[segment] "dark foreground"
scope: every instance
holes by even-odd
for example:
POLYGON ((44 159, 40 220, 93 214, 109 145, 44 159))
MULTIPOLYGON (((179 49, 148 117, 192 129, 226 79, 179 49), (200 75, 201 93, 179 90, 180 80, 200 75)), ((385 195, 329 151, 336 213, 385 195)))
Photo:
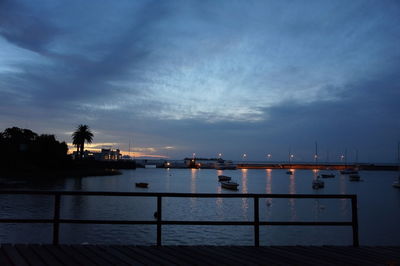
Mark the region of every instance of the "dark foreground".
POLYGON ((400 265, 400 247, 360 247, 326 246, 321 247, 313 246, 291 246, 261 247, 239 246, 165 246, 161 247, 151 246, 130 246, 80 245, 4 245, 0 245, 0 265, 110 265, 400 265))

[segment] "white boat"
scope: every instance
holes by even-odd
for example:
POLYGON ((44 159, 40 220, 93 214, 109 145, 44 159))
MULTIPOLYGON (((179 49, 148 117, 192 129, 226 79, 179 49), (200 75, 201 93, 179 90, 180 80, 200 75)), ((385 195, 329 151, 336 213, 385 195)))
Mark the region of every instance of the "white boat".
POLYGON ((221 187, 224 188, 234 190, 238 190, 238 188, 239 184, 235 182, 231 181, 221 181, 221 187))
POLYGON ((392 186, 396 188, 400 188, 400 176, 399 176, 397 181, 393 183, 393 185, 392 186))
POLYGON ((316 176, 318 177, 312 181, 312 187, 313 189, 317 189, 324 188, 324 181, 320 180, 320 176, 316 176))
POLYGON ((147 164, 146 163, 145 168, 156 168, 156 165, 154 164, 147 164))
POLYGON ((355 181, 360 181, 360 175, 356 174, 350 174, 349 176, 349 180, 354 182, 355 181))
POLYGON ((231 177, 223 175, 218 175, 218 181, 230 181, 231 179, 231 177))

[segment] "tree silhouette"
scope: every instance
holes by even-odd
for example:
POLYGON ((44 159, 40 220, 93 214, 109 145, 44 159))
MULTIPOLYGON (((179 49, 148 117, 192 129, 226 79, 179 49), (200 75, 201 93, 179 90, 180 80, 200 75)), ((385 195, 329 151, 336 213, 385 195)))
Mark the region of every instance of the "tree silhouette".
POLYGON ((85 142, 90 143, 92 142, 93 138, 93 134, 90 130, 88 125, 82 125, 82 124, 77 127, 76 131, 72 133, 73 144, 76 145, 77 149, 77 153, 81 159, 82 157, 83 159, 84 147, 85 142))

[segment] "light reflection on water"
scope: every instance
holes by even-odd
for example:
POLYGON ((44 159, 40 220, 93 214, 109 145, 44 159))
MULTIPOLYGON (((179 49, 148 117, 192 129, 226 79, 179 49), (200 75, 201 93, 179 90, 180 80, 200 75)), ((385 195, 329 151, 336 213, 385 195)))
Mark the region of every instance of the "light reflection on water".
MULTIPOLYGON (((139 169, 123 171, 123 175, 117 176, 61 179, 51 182, 25 182, 9 180, 1 185, 3 189, 34 189, 57 190, 165 192, 222 193, 348 194, 356 193, 358 197, 361 245, 400 245, 400 230, 397 230, 400 223, 400 191, 391 187, 396 172, 360 172, 364 182, 349 182, 348 177, 335 173, 337 177, 325 179, 325 188, 316 191, 311 188, 311 183, 317 172, 309 170, 296 170, 293 175, 287 175, 285 170, 242 170, 220 171, 204 169, 139 169), (238 192, 222 189, 216 177, 221 174, 227 175, 240 184, 238 192), (135 187, 134 182, 148 182, 150 186, 148 190, 135 187)), ((62 199, 62 218, 152 220, 157 201, 153 198, 125 198, 119 197, 69 196, 62 199)), ((200 220, 251 221, 253 217, 253 199, 241 198, 163 198, 163 219, 172 220, 200 220)), ((265 221, 327 221, 331 220, 344 221, 351 219, 351 205, 349 200, 307 199, 268 199, 260 199, 260 220, 265 221)), ((156 239, 155 226, 145 225, 122 226, 110 225, 61 225, 61 242, 66 243, 83 243, 154 244, 156 239)), ((169 226, 163 226, 163 244, 202 244, 251 245, 253 241, 253 228, 249 226, 169 226)), ((314 245, 347 245, 351 244, 351 228, 337 227, 317 227, 263 226, 260 230, 260 242, 265 245, 293 245, 297 244, 314 245)), ((52 199, 44 196, 23 196, 1 195, 0 216, 6 218, 52 218, 52 199)), ((1 224, 0 229, 1 242, 8 243, 49 242, 51 238, 51 225, 23 225, 1 224)))

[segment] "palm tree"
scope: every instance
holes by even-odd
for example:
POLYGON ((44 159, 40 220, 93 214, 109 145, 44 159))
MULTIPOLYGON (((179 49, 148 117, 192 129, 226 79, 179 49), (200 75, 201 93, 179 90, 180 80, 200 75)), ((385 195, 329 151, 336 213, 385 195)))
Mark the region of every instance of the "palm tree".
POLYGON ((84 149, 84 144, 85 142, 90 143, 92 143, 93 135, 93 134, 90 130, 88 125, 82 125, 82 124, 77 127, 76 131, 72 133, 73 144, 76 145, 77 149, 77 153, 81 159, 83 157, 84 149))

